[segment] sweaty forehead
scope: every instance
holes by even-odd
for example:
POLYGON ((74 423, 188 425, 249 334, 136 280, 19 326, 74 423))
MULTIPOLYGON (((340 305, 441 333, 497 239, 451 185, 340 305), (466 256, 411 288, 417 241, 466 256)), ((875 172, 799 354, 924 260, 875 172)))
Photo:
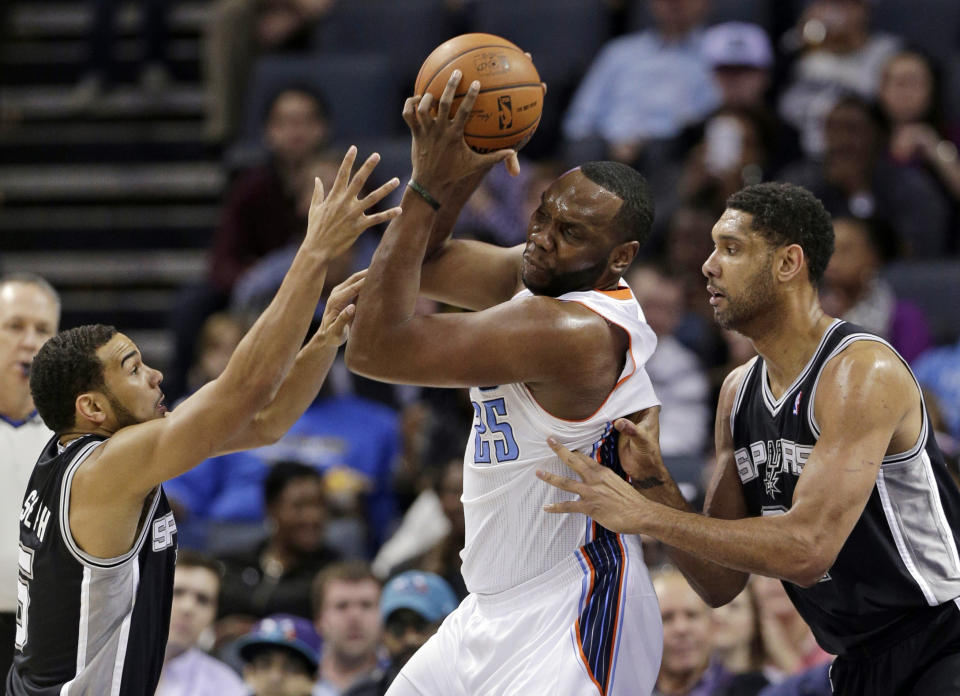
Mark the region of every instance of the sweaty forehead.
POLYGON ((753 215, 749 213, 731 208, 727 208, 715 224, 712 230, 712 235, 715 239, 720 236, 736 237, 748 240, 757 234, 752 228, 753 220, 753 215))
POLYGON ((554 207, 567 219, 596 224, 604 223, 615 217, 623 202, 617 195, 605 189, 585 176, 580 169, 573 169, 557 179, 544 193, 544 202, 550 207, 554 207))

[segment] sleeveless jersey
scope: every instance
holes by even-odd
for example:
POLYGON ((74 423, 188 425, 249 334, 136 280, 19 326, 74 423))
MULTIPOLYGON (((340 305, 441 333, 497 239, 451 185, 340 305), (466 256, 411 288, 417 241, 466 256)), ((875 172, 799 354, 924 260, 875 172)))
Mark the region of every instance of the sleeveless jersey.
POLYGON ((106 438, 89 435, 73 441, 60 451, 56 436, 48 442, 29 481, 21 509, 16 650, 6 684, 7 696, 141 696, 154 693, 162 666, 168 633, 176 551, 176 525, 161 486, 146 499, 140 530, 131 551, 112 559, 96 559, 79 548, 69 529, 69 499, 72 480, 79 466, 106 438))
MULTIPOLYGON (((571 450, 579 450, 617 468, 616 447, 601 447, 606 435, 608 442, 615 440, 612 421, 658 403, 644 365, 656 347, 656 339, 630 289, 623 284, 618 290, 571 292, 556 298, 561 301, 580 303, 622 329, 630 336, 624 367, 617 383, 600 408, 585 420, 574 421, 557 418, 544 410, 523 383, 471 389, 470 394, 475 414, 473 428, 465 450, 463 496, 465 523, 465 547, 461 553, 463 578, 469 591, 482 594, 496 593, 518 585, 556 566, 585 543, 592 541, 596 529, 584 515, 562 515, 543 512, 544 504, 574 499, 573 495, 542 482, 533 473, 538 469, 575 478, 575 474, 559 460, 545 441, 551 434, 571 450)), ((531 296, 529 290, 522 290, 511 301, 531 296)))
MULTIPOLYGON (((815 585, 806 589, 784 581, 787 593, 826 651, 840 655, 857 646, 885 643, 926 620, 931 609, 960 596, 960 560, 957 549, 960 526, 960 492, 949 475, 933 435, 924 404, 922 430, 916 443, 908 451, 883 458, 874 488, 863 513, 827 574, 815 585)), ((807 366, 778 400, 769 389, 765 362, 759 357, 748 370, 737 392, 731 416, 735 460, 750 515, 770 515, 785 512, 791 507, 795 486, 821 431, 813 410, 818 382, 825 364, 855 341, 877 341, 897 353, 885 340, 838 319, 828 329, 807 366)))

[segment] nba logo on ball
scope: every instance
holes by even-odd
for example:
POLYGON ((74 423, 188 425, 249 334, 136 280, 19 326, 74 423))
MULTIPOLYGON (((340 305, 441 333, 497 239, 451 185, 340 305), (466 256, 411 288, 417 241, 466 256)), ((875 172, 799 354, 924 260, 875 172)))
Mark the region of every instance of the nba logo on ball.
POLYGON ((511 97, 508 95, 499 95, 498 100, 499 128, 503 130, 511 128, 513 123, 513 118, 511 101, 511 97))
POLYGON ((476 152, 490 152, 503 148, 519 149, 530 139, 539 124, 543 102, 544 90, 537 71, 530 58, 522 49, 502 37, 481 33, 471 33, 455 37, 441 44, 426 59, 419 70, 414 88, 415 95, 420 96, 429 93, 438 101, 453 71, 459 70, 462 76, 451 106, 455 112, 473 80, 480 81, 480 90, 464 128, 464 140, 476 152))

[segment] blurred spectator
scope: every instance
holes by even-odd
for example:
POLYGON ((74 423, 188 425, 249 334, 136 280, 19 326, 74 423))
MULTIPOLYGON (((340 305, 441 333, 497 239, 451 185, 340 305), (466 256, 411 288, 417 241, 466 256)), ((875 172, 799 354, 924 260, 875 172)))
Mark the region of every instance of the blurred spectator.
POLYGON ((926 352, 918 358, 913 366, 914 373, 922 385, 935 395, 941 416, 950 434, 955 441, 960 441, 960 339, 952 345, 934 348, 926 352))
POLYGON ((722 107, 708 118, 703 125, 702 138, 694 143, 687 155, 675 193, 682 198, 701 196, 711 199, 711 204, 717 208, 724 207, 728 197, 743 187, 762 182, 769 173, 769 155, 774 139, 775 125, 769 113, 756 107, 722 107))
POLYGON ((911 362, 932 344, 930 330, 922 311, 915 304, 897 297, 891 285, 879 275, 889 242, 884 240, 876 222, 865 219, 843 217, 834 219, 835 249, 825 273, 821 295, 824 312, 858 325, 887 339, 907 361, 911 362))
POLYGON ((248 692, 242 681, 231 668, 203 652, 198 645, 203 634, 210 629, 216 614, 222 567, 212 559, 188 550, 180 550, 177 555, 170 622, 170 628, 161 678, 156 692, 157 696, 245 696, 248 692))
MULTIPOLYGON (((511 176, 504 167, 497 166, 490 170, 463 208, 455 227, 455 234, 485 241, 503 246, 512 246, 525 241, 529 212, 526 205, 530 188, 543 182, 538 175, 538 167, 522 159, 520 173, 517 177, 511 176)), ((535 193, 539 198, 542 188, 535 193)))
POLYGON ((899 40, 893 36, 871 33, 869 27, 869 0, 812 0, 804 10, 797 25, 785 38, 788 48, 802 52, 793 64, 790 84, 781 95, 780 112, 787 121, 801 131, 804 150, 810 155, 820 155, 826 145, 822 128, 824 119, 838 97, 845 93, 853 93, 870 100, 876 94, 883 65, 899 45, 899 40))
POLYGON ((394 577, 384 586, 380 602, 380 613, 384 626, 383 642, 387 650, 390 662, 380 675, 357 684, 344 692, 344 696, 384 696, 399 671, 420 647, 436 632, 444 618, 457 607, 458 601, 452 589, 444 579, 433 573, 411 570, 394 577))
POLYGON ((332 565, 317 575, 312 586, 312 600, 315 624, 323 642, 319 681, 313 692, 313 696, 339 696, 352 686, 368 679, 375 679, 382 667, 378 653, 383 628, 379 607, 381 585, 367 563, 352 561, 332 565))
POLYGON ((218 312, 209 316, 205 321, 200 331, 196 349, 196 355, 187 376, 188 393, 192 393, 208 382, 214 380, 222 373, 235 349, 245 334, 245 326, 236 316, 223 312, 218 312))
POLYGON ((784 675, 792 675, 815 666, 830 662, 833 658, 819 647, 810 628, 796 610, 785 591, 782 582, 774 578, 756 575, 751 575, 750 582, 753 586, 758 604, 765 643, 769 658, 768 667, 773 674, 784 675))
POLYGON ((704 366, 711 367, 723 361, 723 350, 718 327, 714 319, 706 290, 706 280, 702 271, 702 265, 713 251, 712 228, 723 212, 725 205, 718 205, 714 197, 704 193, 682 201, 677 209, 669 218, 667 231, 665 256, 672 276, 682 285, 684 300, 684 314, 676 331, 677 338, 685 345, 695 351, 704 366))
POLYGON ((626 279, 640 304, 647 322, 657 335, 657 347, 645 366, 661 403, 660 422, 660 445, 664 457, 702 454, 708 440, 712 408, 708 401, 710 397, 708 380, 697 355, 678 340, 675 333, 683 313, 683 291, 681 283, 659 268, 647 264, 634 266, 628 273, 626 279))
POLYGON ((711 663, 710 658, 713 647, 710 634, 711 622, 711 610, 689 585, 681 573, 672 568, 654 574, 653 583, 660 606, 663 628, 663 653, 660 670, 654 692, 655 696, 712 696, 723 693, 732 676, 719 663, 711 663))
POLYGON ((232 289, 239 276, 259 259, 302 235, 307 218, 296 205, 305 175, 304 169, 325 141, 327 132, 326 110, 319 97, 302 88, 288 88, 279 92, 271 103, 265 127, 265 135, 268 153, 268 160, 241 173, 228 191, 209 256, 207 277, 201 282, 185 289, 176 302, 170 323, 175 337, 173 361, 165 382, 165 391, 174 400, 184 395, 187 369, 194 354, 194 342, 206 317, 226 307, 232 289))
MULTIPOLYGON (((80 109, 94 106, 106 89, 121 77, 115 54, 117 47, 117 27, 121 6, 120 0, 93 0, 92 7, 91 29, 87 35, 87 64, 83 75, 70 96, 70 106, 80 109)), ((139 22, 145 45, 140 72, 140 83, 149 96, 158 97, 169 84, 171 79, 166 52, 168 35, 168 18, 169 4, 163 0, 145 0, 140 3, 139 22)))
POLYGON ((256 619, 275 613, 293 614, 307 618, 312 616, 310 589, 316 573, 338 559, 338 554, 324 543, 325 508, 323 478, 314 468, 291 462, 280 462, 271 469, 262 486, 267 518, 268 537, 251 548, 245 548, 223 556, 225 571, 222 586, 217 629, 219 642, 245 633, 256 619))
POLYGON ((239 642, 239 653, 244 662, 243 673, 244 680, 250 690, 250 696, 309 696, 315 684, 315 676, 319 660, 320 640, 311 623, 302 617, 276 614, 262 619, 239 642))
POLYGON ((774 65, 774 56, 770 40, 764 29, 758 25, 742 22, 726 22, 707 28, 704 37, 704 52, 712 68, 713 79, 720 92, 720 106, 751 111, 768 123, 771 133, 768 156, 772 171, 800 156, 799 136, 796 130, 779 118, 768 102, 774 65))
POLYGON ((3 453, 3 479, 0 522, 0 582, 0 674, 5 675, 10 669, 15 648, 18 619, 18 598, 20 514, 27 484, 42 450, 53 435, 38 414, 30 391, 29 378, 32 361, 44 342, 56 334, 59 326, 61 305, 58 293, 43 277, 27 273, 0 274, 0 449, 3 453))
POLYGON ((949 205, 930 176, 921 170, 896 167, 881 156, 886 148, 878 111, 860 98, 850 96, 839 99, 828 114, 825 129, 825 151, 822 163, 806 160, 787 167, 778 175, 779 179, 804 186, 816 195, 834 217, 851 215, 860 218, 874 217, 888 221, 896 233, 899 245, 908 253, 922 257, 932 257, 942 253, 948 244, 949 205))
POLYGON ((171 499, 196 521, 204 523, 257 523, 270 513, 262 494, 265 476, 282 461, 309 467, 322 481, 319 503, 327 513, 327 539, 340 556, 367 557, 389 536, 395 523, 397 506, 392 487, 394 466, 403 455, 396 411, 381 404, 350 393, 331 394, 336 376, 332 371, 317 399, 276 444, 248 451, 232 453, 209 459, 165 485, 171 499))
POLYGON ((238 134, 249 77, 256 58, 263 53, 287 51, 308 51, 311 26, 331 10, 337 0, 216 0, 210 20, 206 29, 203 62, 207 104, 206 134, 211 141, 228 143, 238 134))
POLYGON ((646 143, 652 140, 664 140, 676 136, 685 126, 700 120, 716 107, 719 100, 703 50, 703 33, 700 28, 709 8, 709 0, 650 0, 650 8, 655 24, 654 28, 614 39, 604 46, 577 89, 563 123, 563 135, 578 151, 571 159, 613 159, 629 163, 637 162, 646 143), (583 143, 595 143, 599 139, 600 148, 589 152, 583 143))
POLYGON ((730 684, 725 692, 726 696, 754 696, 769 682, 763 672, 767 658, 758 605, 752 588, 749 584, 742 592, 725 605, 715 608, 711 615, 711 631, 714 647, 714 657, 733 677, 730 684))
POLYGON ((374 571, 382 577, 388 577, 403 569, 418 569, 437 574, 451 586, 458 597, 462 599, 468 594, 462 577, 460 552, 464 546, 464 513, 461 498, 463 490, 463 463, 461 459, 451 459, 441 471, 435 484, 421 493, 407 511, 397 531, 381 548, 373 564, 374 571))
POLYGON ((890 156, 896 163, 922 166, 933 174, 944 190, 955 202, 960 200, 960 161, 957 154, 957 146, 960 141, 960 123, 947 123, 944 117, 940 72, 934 62, 919 50, 907 49, 893 55, 884 66, 879 92, 879 105, 890 132, 890 156))

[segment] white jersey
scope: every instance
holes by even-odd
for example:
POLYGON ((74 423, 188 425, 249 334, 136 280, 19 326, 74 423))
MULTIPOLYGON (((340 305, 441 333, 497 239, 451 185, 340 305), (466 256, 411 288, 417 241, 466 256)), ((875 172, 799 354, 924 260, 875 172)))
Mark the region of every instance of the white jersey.
MULTIPOLYGON (((592 539, 593 522, 580 514, 561 515, 544 512, 543 505, 573 499, 573 495, 542 482, 533 473, 538 469, 574 478, 575 474, 559 460, 545 441, 551 434, 568 448, 596 457, 604 439, 611 431, 611 421, 659 403, 643 365, 656 348, 656 339, 630 289, 623 283, 618 290, 573 292, 559 296, 558 300, 580 303, 627 332, 630 341, 620 379, 599 409, 591 416, 579 422, 557 418, 543 409, 523 383, 470 389, 475 415, 473 430, 465 448, 463 502, 465 518, 465 547, 461 553, 463 577, 471 593, 490 594, 510 589, 553 568, 592 539)), ((522 290, 511 301, 530 296, 529 290, 522 290)))
POLYGON ((22 422, 16 422, 0 416, 0 488, 0 612, 17 612, 18 551, 19 547, 19 516, 26 486, 35 465, 46 444, 53 435, 38 414, 34 413, 22 422))

